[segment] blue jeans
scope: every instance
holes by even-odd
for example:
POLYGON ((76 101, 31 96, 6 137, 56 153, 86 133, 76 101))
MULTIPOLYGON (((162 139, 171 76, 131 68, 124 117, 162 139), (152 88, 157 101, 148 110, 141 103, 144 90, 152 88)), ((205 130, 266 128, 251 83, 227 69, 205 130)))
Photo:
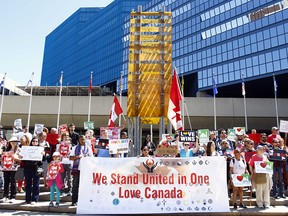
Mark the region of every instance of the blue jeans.
POLYGON ((33 202, 38 202, 39 198, 40 186, 39 187, 40 181, 40 177, 38 176, 37 175, 36 171, 32 169, 24 169, 24 174, 26 181, 26 188, 25 201, 28 202, 35 201, 33 202))
POLYGON ((273 196, 280 195, 278 196, 282 196, 284 194, 283 191, 284 187, 283 189, 283 169, 280 165, 280 167, 273 167, 273 196), (277 184, 276 177, 276 173, 278 173, 278 185, 277 184), (276 187, 278 186, 278 188, 276 187), (278 190, 279 188, 279 192, 278 190))
POLYGON ((60 195, 61 195, 60 191, 56 185, 56 183, 54 179, 53 183, 50 188, 50 202, 53 202, 54 198, 54 192, 56 188, 56 203, 60 203, 60 195))

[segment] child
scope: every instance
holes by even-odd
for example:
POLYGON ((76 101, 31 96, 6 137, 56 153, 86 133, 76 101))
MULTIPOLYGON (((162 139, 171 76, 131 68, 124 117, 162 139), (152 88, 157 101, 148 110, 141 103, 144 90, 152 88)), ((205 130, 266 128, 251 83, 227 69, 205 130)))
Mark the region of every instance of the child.
POLYGON ((53 160, 49 165, 47 175, 48 187, 50 187, 50 200, 49 207, 53 207, 54 206, 53 202, 54 198, 54 191, 56 188, 56 202, 55 207, 59 207, 60 197, 61 192, 60 191, 64 185, 63 184, 61 176, 61 172, 63 172, 63 167, 61 163, 60 162, 60 153, 58 152, 54 152, 53 155, 53 160))

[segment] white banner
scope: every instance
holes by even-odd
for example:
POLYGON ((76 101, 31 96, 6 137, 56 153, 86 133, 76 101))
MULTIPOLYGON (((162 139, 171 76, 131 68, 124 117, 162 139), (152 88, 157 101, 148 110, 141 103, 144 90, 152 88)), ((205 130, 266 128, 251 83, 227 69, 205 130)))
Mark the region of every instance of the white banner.
POLYGON ((22 146, 20 156, 21 154, 22 158, 21 160, 25 160, 38 161, 42 161, 43 155, 44 147, 34 146, 22 146))
POLYGON ((229 207, 226 178, 226 162, 225 157, 177 158, 100 158, 86 157, 81 159, 80 168, 80 179, 79 196, 77 208, 77 214, 134 214, 157 213, 167 213, 200 212, 204 213, 215 212, 230 212, 229 207))
POLYGON ((117 154, 117 152, 122 153, 128 153, 129 143, 129 139, 109 139, 109 153, 112 154, 117 154))

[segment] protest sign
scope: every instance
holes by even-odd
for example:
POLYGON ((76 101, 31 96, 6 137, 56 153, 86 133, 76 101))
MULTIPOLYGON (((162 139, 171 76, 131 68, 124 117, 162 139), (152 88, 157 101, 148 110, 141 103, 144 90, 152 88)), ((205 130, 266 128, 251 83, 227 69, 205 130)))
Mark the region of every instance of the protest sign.
POLYGON ((129 139, 112 139, 114 140, 109 140, 109 153, 112 154, 117 154, 117 152, 120 153, 128 153, 129 145, 129 139))
POLYGON ((180 137, 179 140, 181 142, 196 142, 196 131, 180 131, 179 136, 180 137))
POLYGON ((255 172, 258 173, 262 173, 273 174, 273 162, 265 161, 267 162, 261 161, 255 161, 255 172))
POLYGON ((280 120, 280 126, 279 131, 283 133, 288 133, 288 121, 282 120, 280 120))
POLYGON ((251 184, 250 175, 248 174, 231 174, 233 185, 236 187, 247 187, 251 186, 251 184))
POLYGON ((94 122, 90 121, 92 122, 84 122, 84 129, 87 130, 91 130, 89 129, 93 130, 94 128, 94 122))
POLYGON ((35 124, 34 131, 34 136, 35 136, 41 133, 42 131, 43 133, 44 124, 35 124))
POLYGON ((230 212, 229 205, 228 196, 222 196, 227 193, 226 174, 226 161, 224 157, 180 158, 116 158, 112 159, 106 158, 100 158, 86 157, 81 159, 80 168, 80 175, 79 196, 77 208, 77 214, 119 214, 119 212, 125 212, 125 214, 155 214, 159 213, 164 214, 170 213, 215 212, 230 212))
POLYGON ((158 156, 156 157, 169 156, 176 156, 178 153, 178 146, 176 145, 170 145, 166 146, 162 145, 158 145, 156 151, 156 153, 154 153, 158 156))
POLYGON ((209 141, 210 133, 208 129, 200 129, 202 130, 198 130, 198 134, 199 142, 201 145, 206 145, 209 141))
POLYGON ((96 151, 98 152, 97 155, 97 157, 109 157, 110 155, 109 154, 109 150, 105 149, 98 148, 96 151))
POLYGON ((13 133, 17 133, 22 132, 22 119, 18 119, 14 120, 14 122, 13 133))
POLYGON ((54 180, 57 176, 59 173, 61 169, 61 162, 58 162, 52 161, 49 166, 48 168, 47 175, 47 180, 54 180))
POLYGON ((233 127, 233 128, 235 131, 236 135, 239 134, 245 134, 246 132, 246 128, 244 127, 233 127))
POLYGON ((21 151, 22 160, 40 161, 42 161, 43 155, 44 147, 34 146, 22 146, 21 151))
POLYGON ((286 161, 287 159, 287 155, 286 150, 277 149, 273 149, 275 150, 272 150, 269 156, 270 156, 269 159, 269 160, 274 161, 286 161))
POLYGON ((167 142, 171 144, 174 139, 174 134, 162 134, 162 140, 166 140, 167 142))
POLYGON ((100 139, 120 139, 120 131, 119 127, 100 127, 100 139))
POLYGON ((236 132, 235 129, 228 128, 230 129, 227 130, 228 134, 227 133, 228 137, 227 136, 228 140, 233 141, 235 141, 236 136, 236 132))
POLYGON ((14 152, 10 151, 8 152, 4 152, 2 153, 1 162, 2 167, 1 170, 4 171, 14 171, 18 168, 17 167, 14 163, 14 152))
POLYGON ((60 134, 64 133, 68 132, 68 129, 67 124, 63 124, 59 126, 59 134, 62 135, 60 134))
POLYGON ((70 143, 68 141, 64 141, 60 143, 59 146, 58 150, 61 156, 65 158, 67 158, 69 156, 70 150, 70 143))

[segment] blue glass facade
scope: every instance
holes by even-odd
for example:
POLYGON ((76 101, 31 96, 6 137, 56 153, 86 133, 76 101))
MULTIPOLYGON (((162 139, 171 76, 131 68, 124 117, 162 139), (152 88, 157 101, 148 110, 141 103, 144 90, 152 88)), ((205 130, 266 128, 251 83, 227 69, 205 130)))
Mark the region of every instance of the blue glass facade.
POLYGON ((136 9, 138 5, 148 2, 148 0, 141 0, 137 1, 127 0, 116 0, 104 8, 81 8, 70 17, 46 37, 41 81, 41 85, 54 86, 58 84, 60 76, 60 72, 63 71, 63 85, 81 85, 88 86, 90 78, 90 71, 93 71, 93 85, 105 85, 117 80, 120 76, 122 65, 123 45, 122 43, 124 18, 129 15, 132 9, 136 9))
MULTIPOLYGON (((68 81, 75 85, 79 82, 84 85, 89 85, 89 71, 94 70, 94 75, 93 85, 103 85, 117 81, 119 83, 121 69, 124 75, 123 82, 123 90, 127 89, 128 60, 129 52, 129 13, 132 8, 136 9, 138 5, 143 4, 143 11, 160 11, 163 4, 167 10, 173 12, 173 66, 178 67, 178 73, 190 82, 194 92, 212 90, 212 77, 214 73, 218 87, 229 86, 241 82, 241 74, 248 81, 259 80, 273 75, 288 74, 288 0, 158 0, 136 1, 120 1, 116 0, 98 13, 84 24, 79 30, 75 44, 67 45, 62 38, 62 43, 58 50, 69 47, 70 51, 63 51, 63 54, 76 50, 74 59, 67 59, 66 55, 56 55, 55 59, 60 61, 56 64, 46 56, 51 48, 47 41, 51 36, 47 37, 46 42, 41 85, 51 80, 50 84, 55 85, 59 78, 52 80, 52 74, 63 70, 68 73, 73 81, 68 81), (113 8, 117 8, 114 13, 108 14, 113 8), (47 65, 49 60, 51 67, 44 70, 47 65), (111 22, 111 27, 104 27, 111 22)), ((188 95, 193 95, 189 89, 188 95)), ((61 40, 60 37, 52 40, 61 40)))

